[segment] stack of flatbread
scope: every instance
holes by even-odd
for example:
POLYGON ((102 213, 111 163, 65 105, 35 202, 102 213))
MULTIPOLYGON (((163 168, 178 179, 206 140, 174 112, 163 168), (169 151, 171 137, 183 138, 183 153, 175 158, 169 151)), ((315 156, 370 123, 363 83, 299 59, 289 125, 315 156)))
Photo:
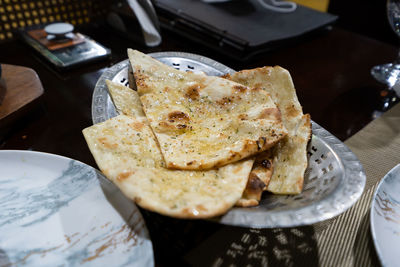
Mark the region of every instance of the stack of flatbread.
POLYGON ((303 115, 289 72, 279 67, 247 70, 225 77, 212 77, 201 73, 183 72, 160 62, 138 51, 129 49, 128 53, 134 77, 133 89, 108 81, 107 85, 114 104, 120 115, 83 130, 83 134, 100 170, 121 189, 123 193, 142 207, 166 215, 181 218, 207 218, 224 214, 235 205, 242 206, 258 205, 264 190, 279 194, 299 194, 302 189, 304 172, 307 166, 306 148, 310 135, 310 115, 303 115))

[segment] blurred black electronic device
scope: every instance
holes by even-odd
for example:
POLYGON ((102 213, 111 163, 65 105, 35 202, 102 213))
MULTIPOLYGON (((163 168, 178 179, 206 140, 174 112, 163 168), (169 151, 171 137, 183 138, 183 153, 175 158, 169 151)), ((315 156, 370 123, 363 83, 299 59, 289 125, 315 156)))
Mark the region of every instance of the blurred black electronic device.
POLYGON ((153 2, 162 27, 177 33, 190 39, 238 60, 246 60, 259 53, 277 48, 290 42, 297 41, 308 34, 325 28, 336 20, 337 16, 327 13, 321 12, 299 5, 294 12, 284 13, 269 10, 263 7, 258 0, 235 0, 210 3, 212 1, 190 0, 154 0, 153 2))
POLYGON ((44 26, 37 26, 25 29, 19 32, 21 39, 43 56, 45 59, 58 69, 62 70, 80 66, 87 63, 108 58, 111 56, 111 51, 87 36, 73 31, 73 26, 66 23, 55 23, 44 26))

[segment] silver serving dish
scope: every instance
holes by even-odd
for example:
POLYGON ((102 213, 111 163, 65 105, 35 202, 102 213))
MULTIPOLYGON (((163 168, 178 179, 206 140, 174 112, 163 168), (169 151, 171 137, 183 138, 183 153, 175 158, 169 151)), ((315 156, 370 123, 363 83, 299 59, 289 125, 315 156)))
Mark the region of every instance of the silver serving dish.
MULTIPOLYGON (((248 208, 234 208, 224 215, 214 219, 223 224, 258 228, 291 227, 316 223, 333 217, 342 213, 353 205, 361 195, 365 185, 366 177, 360 162, 347 146, 316 123, 312 122, 313 135, 308 148, 309 164, 305 174, 305 180, 303 192, 298 195, 273 195, 265 192, 259 206, 248 208)), ((128 85, 129 81, 128 77, 129 61, 125 60, 113 66, 104 72, 97 82, 93 95, 92 104, 92 119, 94 124, 104 121, 117 115, 116 111, 110 97, 105 83, 106 79, 123 84, 128 85)), ((164 63, 185 71, 202 71, 209 75, 221 75, 234 72, 234 70, 211 59, 193 54, 178 52, 163 52, 150 54, 153 57, 164 63)))

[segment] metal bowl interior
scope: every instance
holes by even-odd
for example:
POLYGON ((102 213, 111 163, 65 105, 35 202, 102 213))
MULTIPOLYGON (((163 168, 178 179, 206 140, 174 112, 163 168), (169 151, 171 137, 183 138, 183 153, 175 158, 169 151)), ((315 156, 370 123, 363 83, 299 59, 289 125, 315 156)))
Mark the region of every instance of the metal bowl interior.
MULTIPOLYGON (((274 195, 265 192, 259 206, 248 208, 242 208, 234 207, 226 214, 213 220, 223 224, 238 226, 258 228, 290 227, 313 224, 339 215, 352 206, 362 194, 365 184, 366 178, 361 164, 357 158, 346 145, 316 123, 312 121, 312 128, 313 134, 308 149, 309 164, 305 174, 305 180, 303 192, 298 195, 274 195)), ((128 74, 129 61, 125 60, 106 70, 97 82, 93 95, 92 104, 92 119, 94 124, 104 121, 117 115, 116 111, 110 97, 105 82, 106 78, 125 85, 129 84, 128 74)), ((209 75, 219 76, 228 73, 234 72, 234 70, 211 59, 193 54, 178 52, 164 52, 149 54, 164 63, 184 71, 201 71, 209 75)))

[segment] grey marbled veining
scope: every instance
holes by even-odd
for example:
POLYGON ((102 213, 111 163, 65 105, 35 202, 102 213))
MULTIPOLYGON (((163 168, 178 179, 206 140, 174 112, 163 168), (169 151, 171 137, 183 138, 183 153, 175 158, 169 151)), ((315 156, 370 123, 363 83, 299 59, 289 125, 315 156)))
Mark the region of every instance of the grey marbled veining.
POLYGON ((400 245, 400 164, 399 164, 386 174, 379 184, 374 195, 371 207, 370 217, 372 238, 374 242, 377 253, 382 265, 386 267, 399 266, 398 253, 400 245))
POLYGON ((141 214, 133 202, 125 197, 116 187, 97 171, 91 167, 74 160, 50 154, 28 151, 0 151, 0 266, 42 266, 153 266, 154 262, 151 242, 141 214))
MULTIPOLYGON (((14 223, 22 218, 30 218, 20 226, 27 226, 44 220, 56 213, 64 206, 91 187, 96 181, 93 174, 95 171, 83 165, 71 160, 68 167, 62 174, 62 175, 51 182, 47 185, 39 188, 35 187, 26 189, 18 186, 21 180, 11 176, 10 179, 1 181, 0 196, 0 227, 4 225, 14 223)), ((27 183, 33 181, 28 177, 24 177, 27 183)))

